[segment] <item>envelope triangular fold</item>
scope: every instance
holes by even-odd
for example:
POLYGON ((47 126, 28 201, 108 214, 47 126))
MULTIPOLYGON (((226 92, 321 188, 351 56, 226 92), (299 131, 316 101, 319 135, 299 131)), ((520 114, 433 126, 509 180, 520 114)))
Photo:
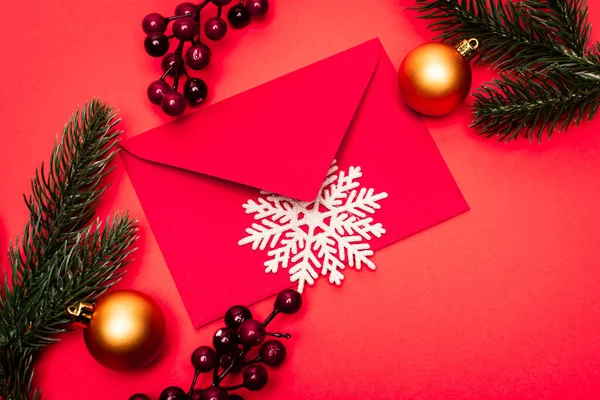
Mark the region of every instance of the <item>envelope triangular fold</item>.
POLYGON ((126 141, 122 145, 125 150, 142 159, 220 178, 306 201, 314 200, 331 163, 359 105, 379 59, 380 45, 379 40, 373 40, 308 66, 167 124, 153 129, 126 141))

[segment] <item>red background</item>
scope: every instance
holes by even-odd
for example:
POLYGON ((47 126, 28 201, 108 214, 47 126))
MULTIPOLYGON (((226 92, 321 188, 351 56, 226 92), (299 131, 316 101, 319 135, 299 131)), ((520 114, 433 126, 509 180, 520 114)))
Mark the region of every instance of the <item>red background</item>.
MULTIPOLYGON (((349 272, 342 289, 322 282, 305 295, 306 306, 299 315, 280 319, 273 325, 293 333, 288 361, 278 370, 271 370, 271 380, 266 390, 245 398, 322 399, 326 398, 445 399, 597 399, 600 395, 600 256, 597 249, 600 227, 597 199, 600 195, 600 118, 540 145, 522 141, 506 144, 479 138, 469 128, 468 103, 450 117, 426 120, 431 132, 473 211, 379 251, 375 257, 378 271, 349 272)), ((94 95, 120 108, 128 138, 168 120, 145 100, 145 86, 159 75, 159 62, 144 55, 140 22, 147 12, 171 13, 177 1, 90 0, 2 1, 0 118, 0 251, 5 254, 9 239, 18 235, 28 215, 20 194, 28 191, 35 167, 48 158, 55 136, 75 107, 94 95)), ((212 46, 213 62, 202 74, 212 89, 212 103, 379 35, 396 66, 409 50, 432 36, 397 0, 362 1, 352 0, 274 0, 267 20, 230 33, 225 40, 212 46)), ((208 343, 217 324, 194 331, 128 178, 119 162, 101 212, 126 209, 140 218, 142 236, 137 258, 119 287, 142 289, 157 299, 167 315, 169 326, 168 344, 161 359, 145 370, 128 373, 112 372, 96 364, 85 349, 81 331, 62 335, 63 341, 45 351, 36 369, 36 384, 43 388, 46 399, 123 399, 140 390, 157 397, 163 387, 173 384, 187 386, 192 374, 188 356, 197 345, 208 343)), ((600 25, 600 4, 590 1, 590 20, 600 25)), ((475 84, 492 76, 486 69, 475 68, 475 84)), ((272 306, 268 300, 252 309, 265 316, 272 306)), ((199 290, 211 282, 197 282, 199 290)))

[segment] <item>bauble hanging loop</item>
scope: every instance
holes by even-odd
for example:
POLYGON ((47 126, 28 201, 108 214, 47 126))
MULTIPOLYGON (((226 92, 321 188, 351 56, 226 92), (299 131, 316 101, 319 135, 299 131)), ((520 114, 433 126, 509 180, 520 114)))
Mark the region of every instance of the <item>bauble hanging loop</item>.
POLYGON ((121 290, 109 293, 100 298, 94 305, 82 302, 72 305, 67 308, 68 313, 73 317, 75 324, 84 327, 84 337, 87 348, 96 361, 108 368, 116 370, 129 370, 141 368, 153 361, 160 352, 165 337, 166 325, 164 316, 159 306, 149 295, 133 290, 121 290))
POLYGON ((67 307, 67 311, 71 316, 73 320, 73 324, 81 328, 86 328, 90 323, 93 312, 93 305, 89 303, 83 302, 78 303, 67 307))
POLYGON ((401 64, 398 74, 398 83, 401 95, 406 104, 414 110, 421 114, 431 116, 440 116, 450 113, 464 101, 470 90, 472 77, 469 62, 475 55, 475 51, 479 46, 477 39, 472 38, 461 42, 457 47, 444 43, 438 43, 434 42, 421 45, 409 52, 401 64))
POLYGON ((463 40, 456 48, 457 50, 466 61, 469 62, 475 57, 477 48, 479 47, 479 42, 476 38, 472 38, 467 40, 463 40))

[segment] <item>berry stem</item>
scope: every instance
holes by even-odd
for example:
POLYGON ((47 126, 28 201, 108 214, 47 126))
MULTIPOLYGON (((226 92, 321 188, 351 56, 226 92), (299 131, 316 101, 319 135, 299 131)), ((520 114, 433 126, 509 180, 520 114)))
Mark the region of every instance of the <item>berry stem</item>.
POLYGON ((199 43, 201 42, 200 38, 201 26, 201 10, 204 5, 198 5, 195 12, 195 18, 197 23, 198 29, 198 31, 196 37, 197 42, 199 43))
POLYGON ((222 6, 218 6, 217 17, 220 17, 222 13, 222 6))
POLYGON ((247 360, 244 364, 244 366, 247 366, 252 364, 259 363, 263 360, 262 359, 260 356, 248 361, 247 360))
POLYGON ((287 333, 279 333, 265 332, 265 335, 270 336, 272 336, 278 338, 282 338, 289 339, 291 338, 291 334, 287 333))
POLYGON ((171 65, 164 73, 161 77, 160 80, 165 80, 168 75, 172 70, 174 67, 174 65, 171 65))
POLYGON ((234 362, 232 360, 232 363, 226 368, 224 370, 221 374, 217 376, 216 380, 214 380, 213 385, 219 386, 220 382, 226 377, 234 366, 234 362))
POLYGON ((187 14, 181 14, 183 15, 178 15, 167 18, 167 19, 170 23, 172 21, 180 18, 190 16, 187 14))
POLYGON ((244 386, 244 384, 243 383, 238 385, 226 387, 222 387, 222 389, 227 391, 231 391, 243 388, 244 386))
POLYGON ((179 83, 179 80, 181 72, 185 70, 185 68, 182 64, 183 61, 182 56, 183 49, 184 45, 184 41, 180 41, 175 53, 176 62, 174 63, 175 71, 173 86, 173 91, 177 91, 179 83))
MULTIPOLYGON (((217 362, 214 369, 213 374, 213 381, 212 386, 218 386, 221 380, 219 373, 219 362, 217 362)), ((218 351, 216 354, 216 359, 220 361, 221 355, 218 351)), ((232 365, 229 367, 233 367, 233 363, 232 365)), ((226 369, 223 373, 225 373, 226 369)))
POLYGON ((195 370, 195 373, 189 390, 188 395, 189 396, 191 396, 193 391, 194 390, 197 379, 200 373, 200 371, 199 370, 195 370))
POLYGON ((210 0, 204 0, 204 2, 197 6, 195 18, 196 17, 198 28, 197 39, 198 43, 201 43, 201 10, 212 1, 210 0))
POLYGON ((275 309, 271 312, 271 313, 265 320, 262 325, 266 328, 273 320, 277 315, 279 312, 279 310, 275 309))

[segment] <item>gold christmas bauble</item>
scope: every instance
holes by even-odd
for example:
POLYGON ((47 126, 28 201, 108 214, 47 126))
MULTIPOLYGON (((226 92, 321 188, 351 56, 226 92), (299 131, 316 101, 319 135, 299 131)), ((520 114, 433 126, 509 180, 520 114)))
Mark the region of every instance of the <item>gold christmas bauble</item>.
POLYGON ((434 42, 421 45, 409 52, 401 64, 398 75, 398 83, 402 97, 406 104, 419 113, 430 116, 441 116, 449 113, 462 103, 470 91, 472 76, 469 62, 473 57, 478 44, 476 39, 464 40, 457 48, 448 44, 434 42))
POLYGON ((73 307, 69 307, 69 313, 75 316, 79 323, 85 325, 84 336, 86 345, 91 355, 101 364, 111 369, 118 370, 129 370, 141 368, 153 361, 160 352, 165 337, 166 327, 165 318, 159 306, 152 298, 145 294, 134 290, 122 290, 109 293, 100 298, 93 306, 85 303, 81 303, 73 307))

